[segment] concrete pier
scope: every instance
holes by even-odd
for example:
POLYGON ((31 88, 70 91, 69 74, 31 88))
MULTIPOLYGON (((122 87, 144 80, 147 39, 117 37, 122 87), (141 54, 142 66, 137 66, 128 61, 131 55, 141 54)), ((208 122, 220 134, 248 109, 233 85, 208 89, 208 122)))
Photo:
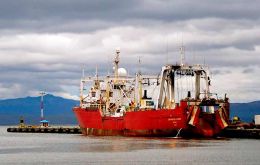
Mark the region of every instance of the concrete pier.
MULTIPOLYGON (((7 128, 7 132, 20 133, 50 133, 69 134, 80 134, 82 133, 80 128, 78 127, 48 127, 44 128, 40 127, 22 127, 24 128, 18 127, 9 127, 11 128, 7 128)), ((239 138, 256 139, 260 139, 260 129, 258 128, 247 129, 239 128, 226 128, 221 132, 220 136, 228 138, 239 138)))
POLYGON ((81 134, 81 129, 78 127, 44 127, 46 128, 38 127, 23 127, 25 128, 17 127, 9 127, 11 128, 7 128, 7 132, 26 133, 55 133, 72 134, 81 134))

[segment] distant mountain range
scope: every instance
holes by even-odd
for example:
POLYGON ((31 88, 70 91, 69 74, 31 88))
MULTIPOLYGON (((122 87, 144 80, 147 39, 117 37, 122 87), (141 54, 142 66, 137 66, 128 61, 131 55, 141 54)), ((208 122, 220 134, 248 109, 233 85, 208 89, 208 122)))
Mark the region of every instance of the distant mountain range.
MULTIPOLYGON (((25 98, 10 99, 4 100, 0 100, 0 125, 9 125, 18 124, 19 122, 20 117, 23 116, 25 123, 30 124, 39 124, 40 118, 40 97, 27 97, 25 98)), ((50 124, 77 124, 76 118, 75 117, 72 111, 72 109, 75 105, 79 104, 79 101, 75 100, 65 99, 65 98, 54 96, 49 94, 44 96, 44 116, 49 122, 50 120, 50 124)))
POLYGON ((260 101, 253 101, 255 102, 243 103, 231 103, 231 117, 238 116, 242 121, 251 122, 254 118, 255 115, 260 115, 260 101))
MULTIPOLYGON (((19 119, 22 115, 26 124, 30 124, 32 125, 39 124, 40 118, 40 97, 25 97, 27 98, 8 99, 4 100, 0 100, 0 125, 14 125, 19 123, 19 119)), ((79 104, 80 101, 67 99, 60 97, 54 96, 49 94, 44 96, 44 111, 45 119, 49 120, 51 125, 52 124, 62 125, 67 124, 78 124, 72 110, 73 107, 79 104)), ((235 116, 239 116, 243 121, 251 122, 255 114, 260 114, 260 101, 254 101, 256 102, 244 103, 231 103, 231 117, 235 116)))

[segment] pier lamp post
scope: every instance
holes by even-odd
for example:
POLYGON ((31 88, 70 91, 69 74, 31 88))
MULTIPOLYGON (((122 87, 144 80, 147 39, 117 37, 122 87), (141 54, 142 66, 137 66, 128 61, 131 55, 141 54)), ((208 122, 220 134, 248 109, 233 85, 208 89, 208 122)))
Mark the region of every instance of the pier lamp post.
POLYGON ((47 94, 46 93, 42 91, 42 92, 39 93, 41 97, 41 102, 40 106, 41 112, 41 120, 44 120, 44 116, 43 112, 44 108, 43 96, 47 94))
POLYGON ((48 125, 48 121, 44 119, 44 115, 43 110, 44 112, 44 107, 43 96, 47 94, 44 92, 40 92, 41 99, 41 103, 40 107, 41 111, 41 119, 40 124, 41 122, 41 127, 46 127, 50 126, 48 125))

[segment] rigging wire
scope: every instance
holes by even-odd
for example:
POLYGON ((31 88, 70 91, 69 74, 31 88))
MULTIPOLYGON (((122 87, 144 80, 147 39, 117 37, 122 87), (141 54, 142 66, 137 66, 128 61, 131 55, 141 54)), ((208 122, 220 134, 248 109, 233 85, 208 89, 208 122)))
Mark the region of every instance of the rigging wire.
POLYGON ((189 86, 190 88, 188 80, 188 76, 185 76, 186 86, 185 94, 186 93, 187 94, 189 90, 189 86))
POLYGON ((183 98, 183 87, 182 83, 183 85, 182 81, 182 77, 180 73, 180 83, 181 81, 180 86, 180 92, 181 90, 180 95, 181 97, 179 98, 183 98))

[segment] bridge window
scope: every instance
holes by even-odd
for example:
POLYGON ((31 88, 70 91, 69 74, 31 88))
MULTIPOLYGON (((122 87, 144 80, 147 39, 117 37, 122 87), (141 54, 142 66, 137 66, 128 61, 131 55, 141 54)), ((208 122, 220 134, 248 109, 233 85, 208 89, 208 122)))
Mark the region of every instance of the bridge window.
POLYGON ((146 101, 146 106, 154 106, 154 102, 152 101, 146 101))

